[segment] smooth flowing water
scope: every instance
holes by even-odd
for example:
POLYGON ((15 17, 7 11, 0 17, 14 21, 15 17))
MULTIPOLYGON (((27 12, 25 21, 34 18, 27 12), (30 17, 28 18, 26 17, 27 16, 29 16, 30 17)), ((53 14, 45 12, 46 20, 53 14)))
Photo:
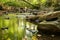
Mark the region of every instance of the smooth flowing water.
POLYGON ((23 36, 24 38, 25 32, 25 28, 26 30, 25 23, 24 21, 26 20, 22 17, 19 17, 13 14, 8 14, 10 15, 6 15, 0 16, 0 40, 22 40, 23 36))

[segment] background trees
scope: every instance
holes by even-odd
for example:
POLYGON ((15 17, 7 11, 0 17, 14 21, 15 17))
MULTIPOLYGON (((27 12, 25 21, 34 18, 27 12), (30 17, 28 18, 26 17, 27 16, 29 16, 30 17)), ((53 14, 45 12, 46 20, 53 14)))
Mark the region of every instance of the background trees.
POLYGON ((6 5, 10 6, 23 7, 34 8, 43 9, 47 7, 53 7, 55 10, 60 8, 60 1, 58 0, 0 0, 0 3, 2 3, 6 5))

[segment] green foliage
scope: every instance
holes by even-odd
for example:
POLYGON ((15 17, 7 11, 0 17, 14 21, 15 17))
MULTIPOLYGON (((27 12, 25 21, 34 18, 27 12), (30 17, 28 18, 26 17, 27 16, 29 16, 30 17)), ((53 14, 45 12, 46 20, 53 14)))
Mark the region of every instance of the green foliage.
POLYGON ((47 1, 48 0, 39 0, 39 1, 41 5, 45 5, 47 1))
POLYGON ((10 6, 14 6, 16 7, 20 6, 19 3, 15 2, 7 2, 3 4, 10 6))
POLYGON ((27 1, 19 0, 0 0, 0 2, 5 4, 6 5, 17 7, 23 7, 24 8, 25 7, 35 9, 39 8, 37 9, 42 9, 40 8, 44 9, 44 7, 48 7, 48 8, 52 6, 55 7, 56 7, 56 4, 58 8, 57 2, 58 3, 57 1, 59 0, 25 0, 27 1))

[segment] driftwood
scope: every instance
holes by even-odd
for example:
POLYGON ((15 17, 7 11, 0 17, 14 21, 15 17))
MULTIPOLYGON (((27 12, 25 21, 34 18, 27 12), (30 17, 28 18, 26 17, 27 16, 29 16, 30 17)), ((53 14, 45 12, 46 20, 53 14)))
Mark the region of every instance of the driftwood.
POLYGON ((48 19, 59 17, 60 13, 60 11, 56 11, 56 12, 44 13, 46 14, 40 13, 40 15, 37 14, 37 15, 28 16, 28 19, 32 19, 39 18, 40 20, 43 19, 45 20, 48 19))

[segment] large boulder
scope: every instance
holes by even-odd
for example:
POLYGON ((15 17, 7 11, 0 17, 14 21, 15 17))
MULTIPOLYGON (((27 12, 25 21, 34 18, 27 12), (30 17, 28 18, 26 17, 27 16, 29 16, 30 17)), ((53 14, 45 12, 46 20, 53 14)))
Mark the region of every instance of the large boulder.
POLYGON ((38 25, 37 30, 38 28, 39 34, 41 32, 47 34, 59 34, 60 32, 60 11, 55 11, 57 12, 52 12, 44 14, 41 13, 40 15, 30 16, 32 17, 28 16, 29 21, 28 19, 28 21, 38 25), (37 23, 36 21, 37 19, 37 23), (32 22, 32 20, 33 20, 33 21, 32 22))

